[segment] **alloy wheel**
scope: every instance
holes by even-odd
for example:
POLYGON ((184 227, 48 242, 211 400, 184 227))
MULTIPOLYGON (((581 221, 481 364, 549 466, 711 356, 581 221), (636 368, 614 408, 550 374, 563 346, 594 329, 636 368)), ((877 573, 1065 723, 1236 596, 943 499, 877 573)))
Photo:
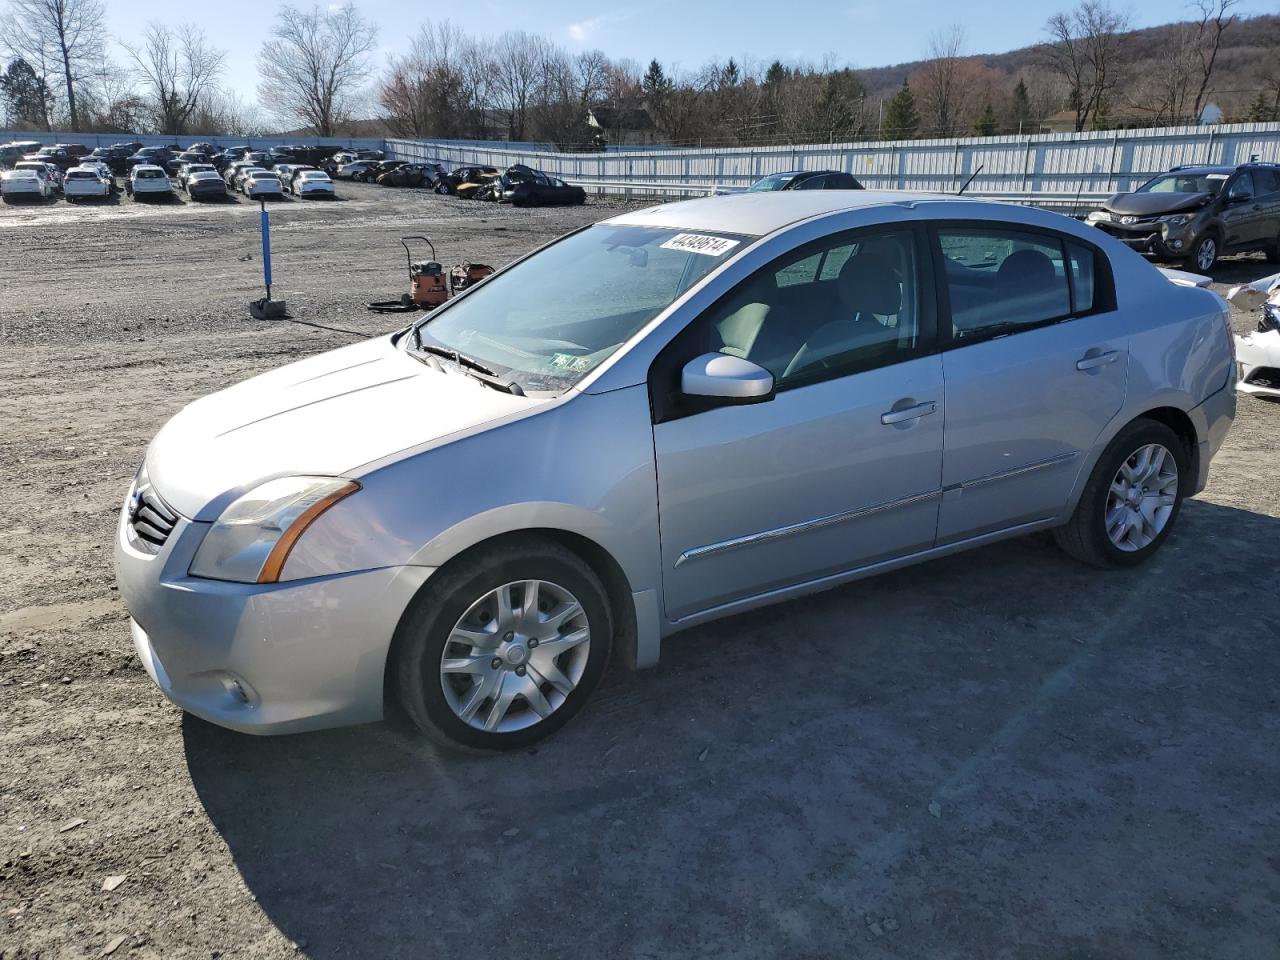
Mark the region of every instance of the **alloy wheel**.
POLYGON ((440 665, 440 679, 446 701, 457 717, 477 730, 502 733, 525 729, 537 724, 559 709, 581 681, 588 662, 591 640, 586 611, 575 596, 562 586, 541 580, 526 580, 503 584, 475 601, 455 624, 445 644, 440 665))
POLYGON ((1202 271, 1206 271, 1212 268, 1216 260, 1216 240, 1212 237, 1205 237, 1197 249, 1196 256, 1197 267, 1202 271))
POLYGON ((1171 452, 1160 443, 1143 445, 1123 461, 1111 483, 1108 493, 1105 518, 1107 536, 1115 547, 1126 552, 1136 552, 1150 545, 1166 527, 1176 505, 1179 480, 1177 461, 1171 452))

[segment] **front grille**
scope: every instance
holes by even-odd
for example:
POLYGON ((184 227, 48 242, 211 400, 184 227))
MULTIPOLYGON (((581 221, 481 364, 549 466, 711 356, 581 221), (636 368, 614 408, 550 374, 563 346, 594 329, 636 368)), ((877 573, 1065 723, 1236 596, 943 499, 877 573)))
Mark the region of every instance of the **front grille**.
POLYGON ((147 483, 135 490, 130 499, 129 508, 129 527, 139 548, 152 553, 158 553, 172 533, 179 516, 147 483))

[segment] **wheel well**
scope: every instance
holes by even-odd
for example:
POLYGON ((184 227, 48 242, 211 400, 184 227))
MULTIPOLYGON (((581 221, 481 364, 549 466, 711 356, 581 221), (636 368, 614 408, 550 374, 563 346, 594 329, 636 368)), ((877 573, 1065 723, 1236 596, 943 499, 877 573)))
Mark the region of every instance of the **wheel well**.
MULTIPOLYGON (((478 552, 511 540, 538 537, 553 541, 574 553, 587 563, 600 579, 606 590, 614 623, 613 653, 629 667, 634 667, 636 656, 637 628, 636 615, 630 583, 621 567, 609 552, 589 538, 567 531, 549 528, 530 528, 504 533, 479 542, 465 549, 444 563, 420 589, 427 590, 441 573, 478 552)), ((394 640, 384 666, 384 713, 398 709, 394 689, 394 671, 397 658, 394 640)))
POLYGON ((1199 471, 1199 445, 1198 436, 1193 423, 1186 412, 1174 407, 1162 407, 1144 412, 1140 418, 1150 419, 1163 424, 1175 432, 1182 441, 1191 468, 1190 475, 1187 479, 1188 489, 1199 471))

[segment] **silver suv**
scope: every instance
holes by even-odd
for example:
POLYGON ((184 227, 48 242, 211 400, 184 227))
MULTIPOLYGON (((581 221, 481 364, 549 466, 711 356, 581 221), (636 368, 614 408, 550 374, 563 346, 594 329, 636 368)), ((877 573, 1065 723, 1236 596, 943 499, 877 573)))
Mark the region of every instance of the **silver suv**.
POLYGON ((1176 285, 1115 239, 1056 214, 958 198, 855 191, 799 191, 696 200, 627 213, 571 234, 516 262, 401 332, 298 362, 195 402, 172 419, 153 440, 120 517, 115 560, 138 654, 154 681, 182 708, 230 728, 262 734, 378 720, 393 697, 424 732, 450 744, 489 750, 523 746, 558 728, 580 709, 613 655, 632 668, 655 664, 664 637, 688 626, 1015 535, 1052 529, 1067 552, 1099 567, 1135 565, 1157 551, 1175 525, 1182 499, 1199 491, 1234 416, 1234 368, 1225 302, 1208 290, 1176 285))

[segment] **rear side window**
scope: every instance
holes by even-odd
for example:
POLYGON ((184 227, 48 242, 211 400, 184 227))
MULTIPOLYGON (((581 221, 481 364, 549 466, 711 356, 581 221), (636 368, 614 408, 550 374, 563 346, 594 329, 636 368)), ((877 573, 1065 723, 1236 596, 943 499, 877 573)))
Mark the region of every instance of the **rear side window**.
POLYGON ((1275 171, 1262 168, 1252 171, 1255 184, 1259 195, 1271 194, 1280 191, 1280 178, 1275 171))
POLYGON ((1097 256, 1092 247, 1054 234, 976 227, 942 227, 937 233, 950 308, 953 339, 959 341, 1014 332, 1101 309, 1105 298, 1100 295, 1097 256))

